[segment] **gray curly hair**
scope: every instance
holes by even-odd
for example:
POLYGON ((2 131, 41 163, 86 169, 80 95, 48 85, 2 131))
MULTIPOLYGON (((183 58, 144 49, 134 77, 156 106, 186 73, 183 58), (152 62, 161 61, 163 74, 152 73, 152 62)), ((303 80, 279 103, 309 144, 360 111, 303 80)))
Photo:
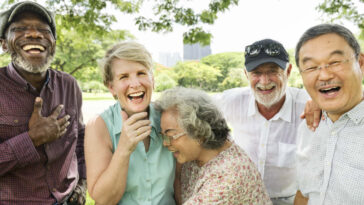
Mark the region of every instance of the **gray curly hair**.
POLYGON ((217 149, 223 146, 228 138, 230 130, 221 112, 213 102, 210 96, 206 93, 200 90, 188 88, 176 87, 163 92, 161 96, 155 103, 156 109, 161 112, 171 109, 175 109, 178 114, 177 118, 179 124, 191 138, 198 140, 203 148, 210 149, 217 149))

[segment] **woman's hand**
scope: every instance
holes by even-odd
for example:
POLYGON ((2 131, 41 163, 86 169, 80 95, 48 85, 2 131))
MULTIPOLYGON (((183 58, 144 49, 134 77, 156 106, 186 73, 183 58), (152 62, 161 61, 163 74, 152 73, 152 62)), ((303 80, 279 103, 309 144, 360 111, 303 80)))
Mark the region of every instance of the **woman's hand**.
POLYGON ((126 154, 130 155, 134 150, 139 142, 143 140, 150 135, 151 131, 150 120, 146 119, 147 117, 147 112, 142 112, 134 114, 129 117, 125 111, 121 111, 121 113, 123 121, 122 129, 119 142, 119 146, 117 147, 125 147, 124 151, 126 151, 126 154))

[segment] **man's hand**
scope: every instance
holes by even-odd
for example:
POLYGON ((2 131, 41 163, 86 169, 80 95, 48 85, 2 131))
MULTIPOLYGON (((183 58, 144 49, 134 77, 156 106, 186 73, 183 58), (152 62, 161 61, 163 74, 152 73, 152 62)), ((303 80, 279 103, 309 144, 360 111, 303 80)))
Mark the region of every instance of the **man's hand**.
POLYGON ((311 100, 308 100, 306 103, 304 111, 301 115, 300 117, 303 119, 305 118, 306 119, 306 123, 309 129, 313 131, 318 127, 320 120, 322 116, 322 112, 318 105, 311 100))
POLYGON ((34 145, 37 146, 53 141, 57 139, 61 136, 66 133, 67 129, 66 129, 69 124, 69 120, 70 116, 68 115, 64 116, 63 118, 57 119, 64 105, 58 105, 51 115, 47 117, 43 117, 41 113, 43 100, 38 96, 35 100, 33 113, 32 114, 29 123, 28 122, 29 129, 28 133, 34 145))
POLYGON ((86 188, 87 184, 86 183, 86 179, 80 179, 73 192, 67 202, 68 205, 84 205, 86 201, 86 188))
POLYGON ((304 197, 300 191, 301 190, 298 190, 295 197, 294 201, 294 205, 307 205, 308 203, 309 198, 308 200, 308 198, 304 197))

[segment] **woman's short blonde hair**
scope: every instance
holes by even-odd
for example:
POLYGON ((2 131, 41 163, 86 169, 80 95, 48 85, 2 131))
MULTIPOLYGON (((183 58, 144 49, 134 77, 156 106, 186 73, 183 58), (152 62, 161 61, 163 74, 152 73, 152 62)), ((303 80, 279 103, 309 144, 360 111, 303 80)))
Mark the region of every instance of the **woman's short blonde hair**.
POLYGON ((152 71, 153 62, 151 55, 142 44, 138 43, 134 41, 124 41, 126 42, 121 42, 114 45, 109 49, 107 51, 104 57, 100 62, 100 66, 102 70, 103 78, 103 83, 107 88, 109 84, 113 79, 113 75, 111 67, 112 61, 115 59, 120 59, 132 61, 139 63, 146 67, 151 73, 152 71))

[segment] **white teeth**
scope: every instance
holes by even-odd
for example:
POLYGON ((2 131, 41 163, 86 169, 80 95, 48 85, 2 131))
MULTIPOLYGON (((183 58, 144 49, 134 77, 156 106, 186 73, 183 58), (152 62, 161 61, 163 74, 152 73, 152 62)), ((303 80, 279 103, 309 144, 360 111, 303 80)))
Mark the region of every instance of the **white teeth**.
POLYGON ((23 48, 23 50, 27 51, 33 49, 38 49, 42 51, 46 50, 45 49, 43 46, 37 45, 25 45, 23 48))
POLYGON ((130 97, 138 97, 144 94, 144 92, 139 92, 135 93, 129 94, 130 97))
POLYGON ((276 84, 272 82, 270 83, 265 85, 260 83, 258 83, 256 84, 256 88, 260 89, 261 90, 269 90, 273 89, 276 85, 276 84))
POLYGON ((333 89, 336 89, 338 87, 331 87, 333 88, 320 89, 323 91, 329 91, 333 89))

